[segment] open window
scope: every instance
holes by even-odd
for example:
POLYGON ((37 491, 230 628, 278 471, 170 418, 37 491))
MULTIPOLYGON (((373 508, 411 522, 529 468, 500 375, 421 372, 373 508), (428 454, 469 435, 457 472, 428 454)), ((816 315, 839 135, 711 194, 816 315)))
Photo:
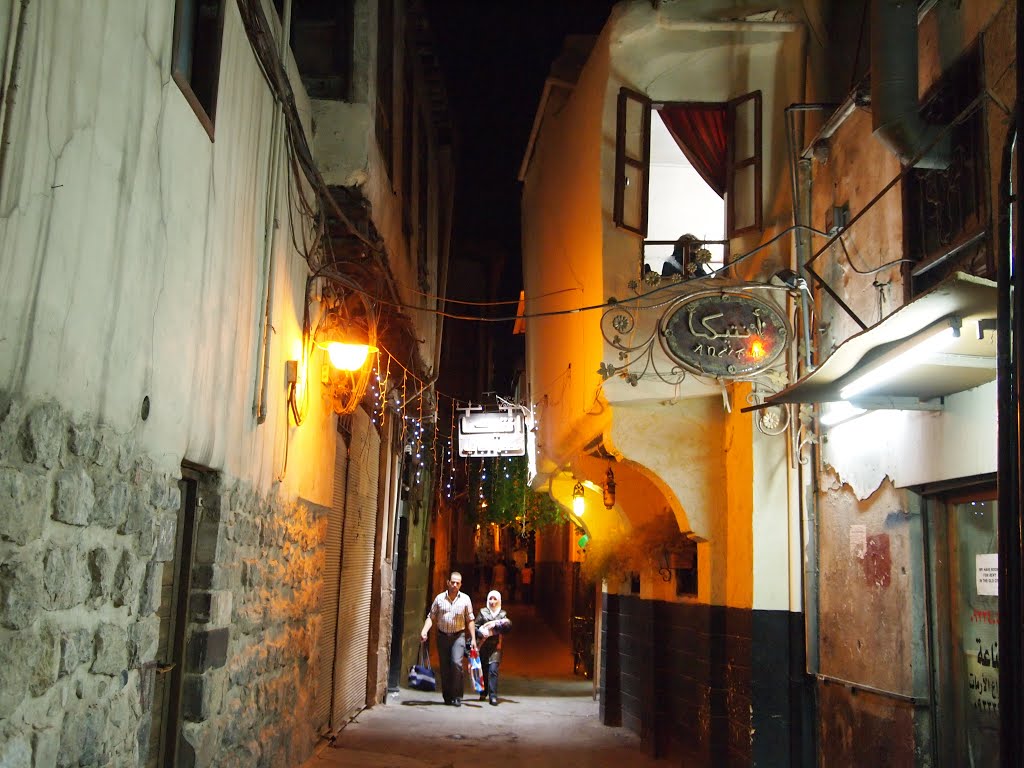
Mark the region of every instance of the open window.
POLYGON ((728 238, 762 228, 762 158, 761 91, 755 91, 726 102, 654 102, 645 95, 623 87, 618 96, 614 212, 615 225, 643 236, 642 271, 689 277, 712 275, 728 261, 728 238))
POLYGON ((224 0, 176 0, 173 33, 171 75, 212 141, 214 136, 214 126, 220 65, 224 7, 224 0))

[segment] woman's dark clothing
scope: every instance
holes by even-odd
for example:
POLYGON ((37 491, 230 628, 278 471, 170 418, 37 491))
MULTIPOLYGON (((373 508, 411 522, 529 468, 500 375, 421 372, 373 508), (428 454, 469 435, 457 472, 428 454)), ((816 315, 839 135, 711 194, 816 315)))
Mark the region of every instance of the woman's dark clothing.
POLYGON ((501 657, 501 651, 502 635, 511 628, 511 623, 504 610, 500 610, 495 614, 486 606, 479 611, 477 622, 477 640, 482 668, 486 670, 484 695, 488 697, 497 696, 498 684, 498 674, 501 657), (491 635, 484 639, 480 633, 480 627, 491 621, 500 621, 498 625, 493 626, 491 635))

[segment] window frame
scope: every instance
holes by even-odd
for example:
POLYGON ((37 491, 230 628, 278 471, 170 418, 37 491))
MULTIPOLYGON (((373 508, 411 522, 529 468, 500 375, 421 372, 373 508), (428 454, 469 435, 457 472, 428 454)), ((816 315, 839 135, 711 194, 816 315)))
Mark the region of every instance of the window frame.
POLYGON ((389 179, 393 179, 394 159, 394 89, 395 16, 394 0, 378 0, 377 13, 377 28, 375 122, 375 136, 385 172, 389 179))
MULTIPOLYGON (((726 105, 727 156, 725 204, 726 212, 725 232, 728 239, 752 231, 763 231, 763 99, 761 90, 755 90, 721 103, 726 105), (737 226, 737 174, 747 168, 752 168, 753 177, 752 202, 753 221, 745 226, 737 226), (737 157, 736 136, 737 112, 747 101, 753 101, 752 154, 741 158, 737 157)), ((654 100, 642 93, 622 86, 619 91, 616 109, 615 161, 613 221, 617 227, 646 237, 648 227, 651 123, 654 100), (637 104, 644 110, 641 125, 643 150, 640 156, 631 155, 626 148, 627 119, 630 102, 637 104), (629 168, 637 171, 641 177, 640 206, 637 223, 627 222, 625 207, 626 175, 629 168)), ((658 106, 707 105, 711 102, 657 101, 658 106)))
POLYGON ((171 58, 171 76, 206 131, 211 141, 214 141, 216 109, 218 97, 226 0, 216 0, 218 8, 217 19, 213 32, 216 41, 212 55, 214 61, 213 70, 210 74, 212 83, 209 108, 203 102, 193 86, 195 57, 195 33, 185 36, 185 29, 190 16, 194 17, 202 0, 175 0, 171 58))
POLYGON ((727 111, 726 125, 727 129, 727 179, 725 200, 726 204, 726 236, 730 238, 752 231, 763 231, 763 200, 762 179, 763 157, 763 113, 762 94, 760 90, 755 90, 726 101, 727 111), (754 220, 749 226, 739 227, 736 222, 736 205, 738 198, 736 190, 736 180, 737 172, 753 165, 753 208, 754 220), (754 101, 753 154, 744 158, 736 158, 736 120, 737 111, 746 101, 754 101))

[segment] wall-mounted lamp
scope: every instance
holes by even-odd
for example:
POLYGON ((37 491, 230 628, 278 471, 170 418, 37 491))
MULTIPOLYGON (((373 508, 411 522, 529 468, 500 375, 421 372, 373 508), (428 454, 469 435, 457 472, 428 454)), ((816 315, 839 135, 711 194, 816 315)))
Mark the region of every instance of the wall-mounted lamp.
POLYGON ((327 311, 315 333, 314 342, 318 348, 325 350, 332 364, 336 369, 344 371, 356 371, 362 368, 370 354, 378 351, 365 329, 360 327, 357 323, 346 321, 337 310, 332 309, 327 311))
POLYGON ((577 481, 573 489, 572 498, 573 496, 573 513, 578 517, 582 517, 585 511, 584 487, 581 481, 577 481))
POLYGON ((962 323, 959 317, 952 316, 938 322, 900 343, 874 361, 865 366, 861 373, 840 389, 840 396, 844 401, 854 398, 859 394, 873 390, 932 354, 941 351, 959 337, 962 323))
POLYGON ((606 472, 606 481, 603 490, 603 498, 604 504, 607 509, 612 509, 616 501, 616 484, 613 471, 610 466, 606 472))

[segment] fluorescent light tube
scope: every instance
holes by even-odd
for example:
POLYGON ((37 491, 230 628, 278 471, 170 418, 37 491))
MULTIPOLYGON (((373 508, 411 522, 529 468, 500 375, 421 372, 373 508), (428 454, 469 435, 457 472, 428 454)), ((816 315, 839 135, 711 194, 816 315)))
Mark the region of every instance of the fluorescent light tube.
POLYGON ((844 400, 848 400, 860 394, 871 390, 890 380, 902 372, 910 368, 932 353, 942 351, 960 335, 961 320, 957 317, 949 317, 913 336, 876 360, 866 366, 863 373, 841 388, 840 397, 844 400))

